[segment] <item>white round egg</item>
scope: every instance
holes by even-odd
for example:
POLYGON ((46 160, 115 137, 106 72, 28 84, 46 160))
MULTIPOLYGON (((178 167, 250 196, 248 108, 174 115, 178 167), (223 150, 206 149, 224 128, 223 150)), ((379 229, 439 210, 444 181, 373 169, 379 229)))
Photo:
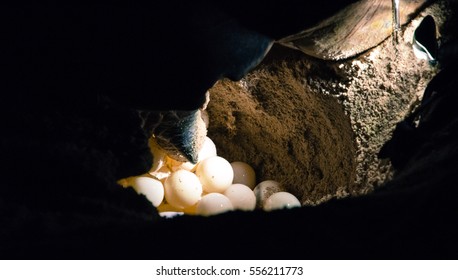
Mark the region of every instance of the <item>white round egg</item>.
POLYGON ((197 205, 196 210, 196 214, 206 216, 214 215, 234 210, 231 201, 227 197, 220 193, 209 193, 201 198, 197 205))
POLYGON ((128 182, 135 190, 138 194, 142 194, 156 207, 160 205, 163 200, 164 196, 164 189, 163 185, 160 181, 153 178, 148 177, 144 176, 140 176, 129 178, 128 182))
POLYGON ((256 182, 256 178, 254 169, 248 164, 244 162, 238 161, 236 161, 231 163, 234 173, 233 184, 243 184, 247 186, 251 189, 255 188, 256 182))
POLYGON ((256 199, 256 207, 261 208, 262 208, 266 200, 274 193, 284 191, 284 190, 279 182, 272 180, 266 180, 261 182, 253 189, 256 199))
POLYGON ((199 180, 195 174, 189 171, 185 170, 179 170, 174 172, 166 179, 164 184, 165 194, 165 198, 167 202, 171 205, 180 209, 183 209, 193 205, 198 202, 201 197, 202 191, 202 185, 199 180))
POLYGON ((263 208, 265 211, 269 211, 286 208, 300 207, 301 205, 300 201, 292 194, 288 192, 278 192, 273 194, 264 202, 263 208))
POLYGON ((232 183, 234 174, 232 167, 229 162, 225 159, 221 157, 217 156, 213 156, 205 159, 198 164, 196 170, 196 174, 203 186, 203 190, 209 193, 216 192, 221 193, 225 191, 232 183))
POLYGON ((254 193, 251 188, 245 185, 241 184, 232 184, 223 194, 228 197, 232 204, 235 210, 239 210, 250 211, 255 209, 256 205, 256 198, 254 193))

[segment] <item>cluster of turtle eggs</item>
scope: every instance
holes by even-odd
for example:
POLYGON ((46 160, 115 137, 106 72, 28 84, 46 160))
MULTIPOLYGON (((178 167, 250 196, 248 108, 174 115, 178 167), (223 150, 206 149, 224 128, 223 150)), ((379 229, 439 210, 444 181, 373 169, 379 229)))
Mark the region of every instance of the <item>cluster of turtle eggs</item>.
POLYGON ((157 208, 160 215, 164 217, 171 217, 176 215, 185 214, 208 216, 234 210, 250 211, 257 208, 269 211, 276 209, 298 207, 302 205, 294 195, 285 191, 277 181, 267 180, 256 185, 256 179, 255 172, 251 166, 246 163, 239 161, 230 163, 225 159, 217 155, 215 144, 210 138, 206 137, 204 144, 199 152, 197 165, 190 162, 179 162, 169 157, 156 143, 154 138, 150 138, 150 147, 154 157, 153 167, 147 174, 123 179, 119 182, 122 186, 134 188, 138 194, 142 194, 157 208))

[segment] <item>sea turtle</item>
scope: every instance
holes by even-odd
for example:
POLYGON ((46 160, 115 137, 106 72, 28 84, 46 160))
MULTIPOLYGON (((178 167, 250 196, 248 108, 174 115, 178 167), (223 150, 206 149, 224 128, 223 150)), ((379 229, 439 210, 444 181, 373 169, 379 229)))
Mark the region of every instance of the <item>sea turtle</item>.
MULTIPOLYGON (((354 56, 379 44, 409 20, 426 4, 429 0, 402 0, 398 1, 372 0, 353 1, 349 0, 333 6, 332 15, 328 10, 312 7, 303 13, 303 19, 298 18, 301 12, 294 11, 294 3, 286 2, 283 6, 274 1, 264 4, 263 11, 256 11, 257 6, 251 3, 238 10, 233 10, 237 5, 216 4, 211 11, 219 13, 222 11, 223 19, 212 15, 205 19, 195 19, 199 22, 212 22, 214 29, 201 31, 204 33, 196 36, 203 38, 202 45, 210 57, 219 56, 214 59, 217 63, 210 65, 213 69, 208 70, 213 78, 212 82, 225 77, 238 81, 243 77, 263 59, 274 42, 303 52, 308 55, 327 60, 338 60, 354 56), (271 21, 283 20, 282 26, 267 30, 269 16, 276 12, 280 15, 271 21), (249 15, 257 16, 250 21, 249 15), (302 26, 302 30, 297 30, 298 26, 302 26), (291 13, 291 18, 286 17, 291 13), (301 21, 302 25, 296 23, 301 21)), ((206 133, 201 117, 202 109, 189 110, 157 111, 151 110, 143 113, 147 132, 156 136, 158 144, 168 152, 171 157, 179 161, 187 161, 196 162, 197 153, 206 133)))

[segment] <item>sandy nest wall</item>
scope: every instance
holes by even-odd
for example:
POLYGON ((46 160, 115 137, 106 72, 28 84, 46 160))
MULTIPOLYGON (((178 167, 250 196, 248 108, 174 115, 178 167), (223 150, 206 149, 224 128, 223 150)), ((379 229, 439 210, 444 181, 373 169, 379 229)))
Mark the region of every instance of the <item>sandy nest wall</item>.
POLYGON ((237 83, 226 81, 219 82, 210 92, 211 100, 208 111, 210 120, 208 136, 215 141, 219 154, 231 161, 245 161, 254 167, 259 181, 268 180, 276 180, 305 203, 313 203, 322 198, 324 193, 334 193, 351 185, 355 177, 354 142, 349 120, 345 116, 343 109, 333 97, 315 93, 303 85, 300 78, 306 64, 295 61, 283 61, 264 65, 241 82, 237 83))
POLYGON ((245 161, 255 168, 258 182, 269 179, 281 182, 285 188, 297 196, 304 205, 314 205, 335 197, 340 198, 350 195, 366 194, 390 178, 392 172, 389 162, 378 159, 377 154, 381 147, 390 137, 396 123, 403 119, 420 101, 425 87, 437 71, 425 61, 419 60, 413 54, 411 44, 413 33, 423 17, 429 14, 435 18, 440 30, 444 23, 447 1, 439 1, 425 9, 416 19, 401 28, 399 43, 395 45, 391 37, 378 46, 356 57, 342 61, 324 61, 312 58, 294 50, 275 45, 263 62, 242 80, 237 82, 221 80, 210 91, 211 100, 207 109, 210 121, 207 134, 216 143, 218 154, 231 161, 245 161))

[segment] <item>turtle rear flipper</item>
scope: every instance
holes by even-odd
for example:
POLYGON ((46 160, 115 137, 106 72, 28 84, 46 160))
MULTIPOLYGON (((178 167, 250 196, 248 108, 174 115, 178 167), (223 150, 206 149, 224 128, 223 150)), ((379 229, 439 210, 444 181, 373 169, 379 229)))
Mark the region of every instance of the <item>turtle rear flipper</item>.
POLYGON ((197 163, 198 157, 198 153, 202 146, 207 132, 206 126, 201 114, 202 114, 201 110, 194 110, 192 111, 154 111, 146 113, 144 116, 145 121, 144 128, 155 137, 157 144, 166 151, 167 155, 175 160, 183 162, 188 161, 193 163, 197 163))

